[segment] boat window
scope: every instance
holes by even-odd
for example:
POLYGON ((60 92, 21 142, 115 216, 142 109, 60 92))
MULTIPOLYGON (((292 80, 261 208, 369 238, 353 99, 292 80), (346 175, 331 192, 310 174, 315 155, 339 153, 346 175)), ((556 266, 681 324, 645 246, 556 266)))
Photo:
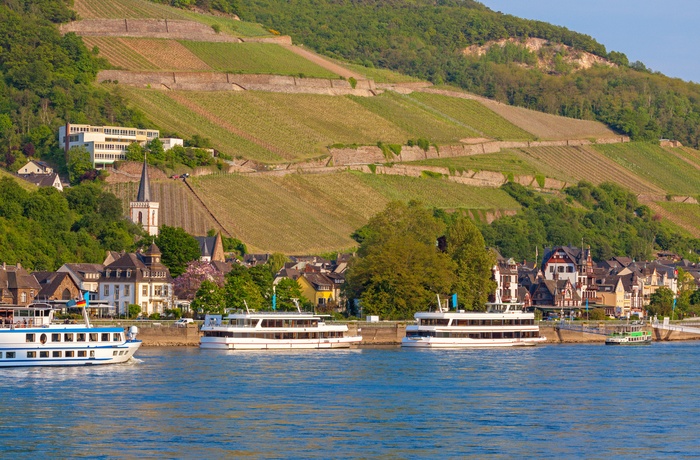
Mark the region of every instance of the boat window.
POLYGON ((95 358, 95 352, 94 350, 90 350, 90 358, 95 358))
POLYGON ((28 351, 27 354, 27 358, 36 358, 36 352, 32 351, 28 351))
POLYGON ((118 351, 116 350, 113 351, 113 356, 118 356, 118 351))
POLYGON ((74 356, 74 351, 66 351, 65 353, 65 357, 68 358, 73 358, 74 356))
POLYGON ((53 351, 53 356, 54 358, 58 358, 62 357, 62 352, 60 351, 53 351))
POLYGON ((59 333, 53 333, 52 336, 52 342, 61 342, 61 334, 59 333))
POLYGON ((16 356, 16 352, 7 352, 6 355, 6 359, 14 359, 16 356))
POLYGON ((78 357, 86 357, 86 351, 84 350, 79 350, 78 353, 78 357))
POLYGON ((101 341, 106 342, 110 341, 109 340, 109 333, 102 333, 101 337, 101 341))
POLYGON ((98 334, 96 333, 90 333, 89 336, 89 341, 92 342, 97 342, 98 340, 98 334))
POLYGON ((29 343, 33 343, 35 340, 35 334, 26 334, 26 342, 29 343))
POLYGON ((1 360, 3 356, 3 352, 0 351, 0 358, 1 360))
POLYGON ((40 351, 40 358, 49 358, 49 352, 47 351, 40 351))
POLYGON ((64 336, 64 341, 67 342, 73 342, 74 334, 72 333, 65 333, 64 336))
POLYGON ((78 333, 77 336, 77 341, 80 342, 85 342, 85 337, 86 339, 85 333, 78 333))
POLYGON ((113 341, 121 341, 121 334, 119 333, 114 333, 113 336, 113 341))

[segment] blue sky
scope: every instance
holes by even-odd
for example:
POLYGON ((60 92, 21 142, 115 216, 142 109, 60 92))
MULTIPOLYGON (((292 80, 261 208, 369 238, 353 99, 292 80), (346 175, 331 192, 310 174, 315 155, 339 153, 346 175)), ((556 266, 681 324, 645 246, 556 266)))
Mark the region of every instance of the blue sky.
POLYGON ((535 19, 566 27, 572 30, 590 35, 605 46, 608 51, 620 51, 626 54, 631 62, 639 60, 655 71, 659 71, 666 75, 700 83, 700 0, 492 0, 478 0, 493 10, 529 19, 535 19))

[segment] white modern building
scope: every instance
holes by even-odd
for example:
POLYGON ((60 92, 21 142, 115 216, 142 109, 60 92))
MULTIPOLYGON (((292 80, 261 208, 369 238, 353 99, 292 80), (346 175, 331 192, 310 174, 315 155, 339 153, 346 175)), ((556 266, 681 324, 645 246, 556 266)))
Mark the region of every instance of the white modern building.
MULTIPOLYGON (((59 128, 59 143, 67 150, 74 147, 82 146, 90 153, 91 161, 96 169, 102 169, 118 160, 126 160, 126 151, 129 145, 137 141, 142 146, 160 136, 159 130, 145 129, 140 129, 129 127, 103 126, 94 126, 82 124, 68 124, 59 128)), ((168 150, 175 145, 182 145, 183 140, 175 138, 168 138, 164 149, 168 150)))

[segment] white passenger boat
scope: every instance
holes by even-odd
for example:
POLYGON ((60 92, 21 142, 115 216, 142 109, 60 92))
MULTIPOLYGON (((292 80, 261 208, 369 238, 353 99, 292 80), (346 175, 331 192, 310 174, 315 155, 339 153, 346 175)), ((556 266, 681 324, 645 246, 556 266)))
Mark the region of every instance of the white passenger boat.
POLYGON ((362 336, 348 336, 348 325, 329 325, 325 323, 322 316, 303 312, 239 312, 229 314, 224 317, 220 315, 206 315, 204 323, 201 328, 203 335, 200 340, 200 348, 227 349, 309 349, 332 348, 348 348, 362 341, 362 336))
POLYGON ((435 312, 418 312, 414 316, 418 324, 406 326, 406 335, 402 340, 402 347, 447 348, 494 347, 532 346, 545 341, 546 337, 540 336, 539 327, 534 318, 534 314, 524 311, 522 303, 487 303, 487 312, 446 312, 440 308, 435 312))
POLYGON ((51 366, 63 366, 94 365, 122 363, 130 359, 141 345, 141 341, 135 339, 137 328, 132 326, 127 335, 122 327, 91 327, 85 307, 83 310, 83 322, 66 321, 59 323, 54 321, 54 306, 37 302, 26 306, 0 306, 0 367, 51 366))

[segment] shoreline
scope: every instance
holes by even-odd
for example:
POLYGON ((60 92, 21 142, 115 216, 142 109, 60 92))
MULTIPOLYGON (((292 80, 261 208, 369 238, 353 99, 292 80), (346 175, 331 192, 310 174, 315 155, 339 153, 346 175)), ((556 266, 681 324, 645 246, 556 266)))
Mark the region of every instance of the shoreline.
MULTIPOLYGON (((197 327, 177 328, 165 326, 140 328, 137 339, 142 340, 142 347, 198 347, 201 334, 197 327)), ((401 340, 404 336, 406 323, 364 323, 359 325, 355 323, 348 323, 349 334, 359 334, 363 336, 363 340, 357 347, 388 346, 400 346, 401 340)), ((548 339, 541 344, 604 344, 606 335, 560 329, 554 325, 540 325, 540 334, 548 339)), ((648 330, 652 331, 653 342, 668 341, 689 341, 700 340, 700 334, 693 334, 675 331, 669 331, 649 327, 648 330)))

